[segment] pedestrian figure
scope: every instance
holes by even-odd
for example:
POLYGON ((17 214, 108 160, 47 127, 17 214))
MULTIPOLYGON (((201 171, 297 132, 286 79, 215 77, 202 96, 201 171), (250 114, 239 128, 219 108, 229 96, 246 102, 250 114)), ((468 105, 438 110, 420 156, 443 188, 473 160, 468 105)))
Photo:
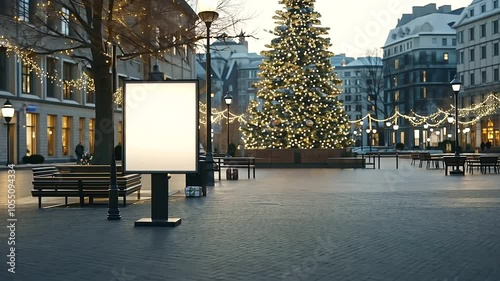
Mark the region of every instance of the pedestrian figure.
POLYGON ((122 160, 122 146, 120 142, 114 149, 115 159, 116 160, 122 160))
POLYGON ((486 151, 489 152, 491 147, 491 143, 492 142, 488 141, 487 142, 485 145, 486 151))
POLYGON ((483 142, 482 141, 480 145, 481 151, 482 152, 484 152, 485 148, 485 143, 483 142))
POLYGON ((75 152, 77 156, 77 164, 81 164, 82 159, 84 152, 84 147, 81 142, 79 142, 75 149, 75 152))

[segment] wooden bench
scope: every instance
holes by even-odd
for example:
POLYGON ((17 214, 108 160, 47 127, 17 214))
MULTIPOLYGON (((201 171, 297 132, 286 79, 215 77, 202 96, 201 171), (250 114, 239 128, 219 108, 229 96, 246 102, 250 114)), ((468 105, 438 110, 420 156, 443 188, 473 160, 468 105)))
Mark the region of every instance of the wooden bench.
POLYGON ((59 169, 54 166, 42 166, 40 167, 33 167, 32 170, 33 173, 33 177, 51 177, 55 175, 55 174, 59 174, 59 169))
POLYGON ((487 169, 489 174, 491 172, 491 168, 493 168, 495 174, 498 173, 499 164, 498 161, 498 157, 496 156, 482 156, 479 158, 481 173, 485 174, 487 169))
MULTIPOLYGON (((68 203, 68 197, 76 197, 80 198, 80 206, 84 206, 84 201, 85 197, 89 197, 89 203, 92 204, 94 198, 105 198, 109 197, 110 178, 109 174, 102 173, 98 174, 91 173, 85 174, 82 173, 76 174, 55 174, 51 177, 47 176, 33 178, 33 188, 31 192, 33 197, 38 197, 38 207, 42 208, 42 197, 64 197, 66 206, 68 203)), ((140 199, 140 190, 142 186, 140 174, 117 174, 118 196, 123 198, 123 206, 126 207, 126 196, 138 191, 138 199, 140 199)))
POLYGON ((465 169, 466 157, 459 157, 453 156, 449 156, 447 157, 443 157, 443 159, 445 167, 445 175, 448 175, 448 167, 456 167, 456 170, 459 170, 460 167, 462 167, 462 170, 460 170, 460 174, 465 175, 465 169))
POLYGON ((255 162, 255 158, 253 157, 233 157, 233 159, 230 159, 222 157, 215 157, 214 159, 214 163, 216 167, 214 167, 214 172, 218 172, 218 179, 221 180, 221 173, 222 169, 235 168, 246 168, 248 172, 248 177, 250 180, 251 174, 251 169, 253 172, 253 178, 255 178, 255 168, 256 170, 255 162))

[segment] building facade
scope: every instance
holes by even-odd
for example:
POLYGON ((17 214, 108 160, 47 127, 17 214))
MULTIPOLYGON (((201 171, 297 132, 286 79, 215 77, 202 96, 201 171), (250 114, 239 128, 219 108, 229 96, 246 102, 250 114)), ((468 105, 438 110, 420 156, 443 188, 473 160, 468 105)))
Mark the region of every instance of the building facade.
MULTIPOLYGON (((447 5, 437 8, 435 3, 420 7, 413 7, 413 14, 404 14, 394 29, 391 30, 383 47, 383 65, 387 114, 392 115, 396 112, 410 116, 416 114, 426 116, 437 111, 437 109, 449 110, 454 101, 454 94, 450 85, 456 73, 456 48, 457 44, 456 31, 450 26, 459 21, 463 8, 456 10, 451 10, 451 6, 447 5)), ((394 141, 403 143, 407 148, 425 147, 428 137, 430 146, 437 146, 449 132, 449 127, 445 126, 432 128, 435 133, 430 134, 422 127, 413 127, 406 118, 400 118, 396 121, 400 127, 395 136, 394 141)))
MULTIPOLYGON (((76 159, 74 149, 79 142, 83 143, 86 152, 93 153, 94 146, 101 140, 95 133, 95 93, 89 90, 91 82, 88 74, 91 70, 88 66, 67 55, 59 53, 48 55, 27 54, 9 43, 8 38, 4 38, 0 43, 0 107, 8 99, 16 110, 15 115, 9 124, 8 137, 5 120, 1 117, 0 152, 0 163, 7 163, 7 149, 9 149, 9 163, 21 163, 24 155, 41 154, 47 162, 67 162, 76 159), (10 144, 7 148, 7 137, 10 144)), ((165 53, 165 62, 158 61, 148 56, 117 62, 118 89, 123 86, 124 80, 148 80, 153 66, 158 64, 165 78, 180 79, 195 79, 195 57, 193 52, 186 48, 181 55, 176 48, 165 53)), ((12 19, 17 17, 20 21, 31 21, 31 14, 41 13, 35 1, 22 0, 16 1, 0 0, 0 18, 4 29, 16 29, 17 22, 12 19)), ((114 124, 115 144, 121 143, 123 134, 122 113, 118 94, 115 106, 114 124)), ((186 4, 186 12, 195 15, 194 11, 186 4)))
MULTIPOLYGON (((384 88, 382 68, 382 59, 378 57, 367 56, 358 58, 354 60, 344 60, 340 66, 335 66, 335 71, 338 77, 343 82, 340 86, 342 93, 339 97, 344 106, 344 109, 350 121, 358 121, 368 115, 375 119, 383 120, 386 117, 384 99, 384 88)), ((351 131, 357 145, 389 145, 387 142, 387 132, 384 128, 383 122, 374 122, 370 123, 369 119, 365 119, 361 122, 356 122, 351 124, 351 131), (367 128, 372 130, 367 132, 367 128)))
MULTIPOLYGON (((459 108, 466 108, 483 103, 488 95, 493 94, 499 95, 500 89, 500 26, 500 9, 498 0, 475 0, 464 10, 453 27, 457 34, 457 53, 458 57, 457 68, 458 77, 463 83, 459 96, 459 108)), ((466 116, 462 121, 470 122, 479 117, 476 123, 472 124, 470 134, 462 136, 462 143, 468 144, 473 148, 479 148, 481 143, 489 142, 494 146, 500 146, 500 117, 498 113, 490 115, 484 115, 480 112, 476 112, 472 115, 466 116)), ((484 106, 492 106, 491 103, 484 106)))
MULTIPOLYGON (((255 53, 249 53, 248 48, 248 43, 243 36, 235 40, 231 39, 219 40, 215 41, 211 46, 212 88, 212 107, 220 112, 226 111, 227 107, 224 100, 224 96, 229 93, 233 98, 232 103, 229 108, 231 116, 245 114, 250 101, 256 99, 256 91, 253 84, 259 80, 258 74, 260 71, 259 66, 264 57, 255 53)), ((227 112, 225 116, 216 117, 212 122, 213 135, 212 144, 215 153, 224 153, 227 149, 227 135, 228 131, 227 120, 227 112)), ((230 142, 235 144, 239 148, 242 144, 239 129, 240 124, 237 120, 233 120, 229 125, 230 142)), ((206 54, 198 54, 197 59, 198 66, 197 69, 199 78, 205 77, 206 69, 205 58, 206 54)), ((206 100, 205 94, 202 90, 202 101, 206 100)))

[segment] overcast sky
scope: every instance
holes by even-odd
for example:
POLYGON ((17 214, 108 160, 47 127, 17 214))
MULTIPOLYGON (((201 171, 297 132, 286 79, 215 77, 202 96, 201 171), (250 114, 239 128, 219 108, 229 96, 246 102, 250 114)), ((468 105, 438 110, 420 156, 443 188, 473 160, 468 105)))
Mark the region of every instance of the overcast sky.
MULTIPOLYGON (((321 13, 321 26, 330 27, 329 35, 331 40, 332 46, 331 50, 336 54, 345 53, 349 56, 357 57, 366 55, 368 50, 383 46, 389 31, 394 28, 402 14, 412 12, 412 6, 422 6, 433 2, 438 6, 451 4, 453 9, 469 6, 472 0, 398 0, 316 0, 315 10, 321 13)), ((250 52, 259 52, 264 49, 264 45, 269 43, 273 36, 264 30, 272 30, 275 26, 272 16, 275 15, 275 11, 283 7, 278 0, 246 0, 244 12, 255 16, 244 28, 245 32, 254 34, 259 40, 248 39, 250 52)))

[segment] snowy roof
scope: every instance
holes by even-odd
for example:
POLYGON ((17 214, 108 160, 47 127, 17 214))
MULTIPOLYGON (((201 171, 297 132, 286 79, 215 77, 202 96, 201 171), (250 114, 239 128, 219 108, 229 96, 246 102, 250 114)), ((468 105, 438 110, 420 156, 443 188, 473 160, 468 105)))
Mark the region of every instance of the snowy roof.
POLYGON ((262 63, 262 60, 255 60, 257 61, 253 61, 249 64, 242 66, 239 67, 240 70, 245 69, 258 69, 260 64, 262 63))
POLYGON ((395 28, 390 31, 384 46, 388 46, 401 41, 424 34, 449 34, 451 35, 456 33, 454 29, 450 26, 454 23, 459 20, 460 16, 455 14, 434 13, 425 16, 419 17, 399 27, 395 28))
POLYGON ((493 9, 493 3, 488 1, 482 0, 474 0, 468 7, 463 10, 461 14, 459 19, 453 27, 455 29, 472 22, 478 21, 478 20, 489 17, 493 15, 500 13, 500 8, 493 9), (486 12, 480 12, 480 7, 486 4, 486 12), (470 15, 470 11, 474 8, 474 15, 472 16, 470 15))
POLYGON ((247 53, 236 53, 232 54, 231 58, 233 59, 244 58, 249 58, 249 54, 247 53))

